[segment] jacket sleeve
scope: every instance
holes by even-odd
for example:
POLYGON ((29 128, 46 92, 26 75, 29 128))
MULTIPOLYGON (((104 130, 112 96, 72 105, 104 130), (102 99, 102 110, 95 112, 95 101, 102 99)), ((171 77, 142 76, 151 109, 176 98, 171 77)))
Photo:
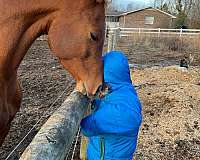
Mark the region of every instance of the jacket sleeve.
MULTIPOLYGON (((81 121, 81 130, 84 135, 88 137, 103 135, 107 134, 111 134, 130 135, 134 133, 134 132, 138 133, 139 128, 140 124, 136 124, 134 121, 134 117, 133 112, 124 106, 120 107, 122 106, 119 104, 104 104, 100 106, 98 110, 94 112, 90 115, 85 118, 81 121)), ((136 117, 137 119, 137 114, 136 117)))

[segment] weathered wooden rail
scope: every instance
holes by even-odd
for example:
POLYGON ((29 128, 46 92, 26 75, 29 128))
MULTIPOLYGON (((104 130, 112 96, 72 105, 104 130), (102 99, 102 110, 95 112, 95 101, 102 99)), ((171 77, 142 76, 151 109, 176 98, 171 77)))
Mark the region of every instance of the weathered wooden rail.
POLYGON ((83 118, 88 108, 89 103, 89 99, 85 96, 78 92, 73 92, 66 100, 61 106, 48 120, 43 126, 35 137, 31 143, 24 152, 20 159, 21 160, 64 160, 71 146, 73 140, 78 130, 81 119, 83 118))

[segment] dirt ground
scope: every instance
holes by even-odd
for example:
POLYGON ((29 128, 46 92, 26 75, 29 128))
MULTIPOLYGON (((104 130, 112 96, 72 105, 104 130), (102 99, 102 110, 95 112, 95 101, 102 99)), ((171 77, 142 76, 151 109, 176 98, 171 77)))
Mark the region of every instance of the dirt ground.
POLYGON ((143 109, 143 124, 140 133, 138 145, 138 149, 136 154, 135 159, 160 160, 196 160, 200 159, 200 105, 200 67, 192 67, 188 70, 174 66, 169 67, 154 67, 141 70, 134 70, 132 73, 132 77, 142 103, 143 109))
MULTIPOLYGON (((199 105, 200 97, 200 69, 197 67, 193 67, 186 71, 173 66, 171 67, 151 67, 154 66, 170 66, 178 63, 183 54, 174 54, 170 52, 163 53, 163 56, 154 50, 143 48, 141 52, 137 48, 127 53, 130 63, 135 63, 135 67, 133 71, 133 80, 143 105, 143 125, 141 129, 137 152, 135 157, 136 159, 155 160, 165 159, 169 160, 174 159, 193 159, 195 160, 200 159, 200 132, 199 125, 200 109, 199 105)), ((19 159, 20 155, 31 141, 41 126, 48 118, 60 105, 74 88, 74 82, 71 77, 59 64, 57 59, 49 52, 47 43, 43 41, 36 41, 26 56, 21 65, 18 74, 21 82, 23 93, 23 100, 21 108, 13 122, 10 132, 0 150, 0 159, 4 160, 14 148, 37 122, 40 121, 36 127, 8 160, 15 160, 19 159), (51 105, 65 89, 67 88, 66 93, 50 108, 51 105)), ((79 152, 79 144, 78 146, 74 160, 79 160, 78 156, 79 152)))

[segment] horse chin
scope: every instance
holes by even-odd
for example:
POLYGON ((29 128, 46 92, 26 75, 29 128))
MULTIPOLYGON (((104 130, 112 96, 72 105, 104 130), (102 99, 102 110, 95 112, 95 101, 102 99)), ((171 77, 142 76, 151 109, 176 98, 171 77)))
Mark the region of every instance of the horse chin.
POLYGON ((100 87, 101 89, 102 83, 97 84, 99 85, 95 85, 97 86, 92 88, 94 89, 92 90, 87 87, 87 85, 84 85, 86 89, 87 97, 91 99, 92 99, 98 94, 99 90, 100 87))
POLYGON ((97 86, 96 84, 94 88, 94 86, 90 84, 88 85, 87 83, 81 82, 77 82, 76 89, 76 90, 80 92, 84 95, 88 95, 86 96, 91 99, 94 97, 95 97, 95 96, 99 90, 99 89, 102 85, 102 83, 98 83, 97 86))
POLYGON ((76 87, 76 91, 77 91, 83 94, 83 95, 87 95, 86 87, 85 86, 83 82, 77 82, 76 87))

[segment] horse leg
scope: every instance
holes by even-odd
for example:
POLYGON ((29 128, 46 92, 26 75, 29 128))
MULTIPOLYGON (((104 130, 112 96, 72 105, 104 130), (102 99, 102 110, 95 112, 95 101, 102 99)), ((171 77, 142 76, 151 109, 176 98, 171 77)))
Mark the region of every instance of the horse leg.
MULTIPOLYGON (((0 146, 1 146, 9 130, 8 121, 9 123, 9 116, 6 105, 5 104, 6 100, 5 102, 5 98, 4 100, 2 96, 0 98, 1 98, 0 101, 0 108, 1 106, 0 110, 1 108, 0 115, 0 146)), ((2 91, 2 90, 0 91, 1 93, 2 91)))
POLYGON ((33 24, 31 24, 31 27, 23 29, 21 22, 16 22, 15 27, 11 26, 11 28, 7 27, 4 27, 4 28, 0 30, 0 146, 8 132, 10 127, 11 122, 15 116, 20 107, 20 105, 22 97, 19 84, 17 80, 17 70, 24 56, 31 45, 36 38, 43 32, 43 28, 45 28, 46 21, 41 20, 43 21, 38 21, 33 24))
MULTIPOLYGON (((5 138, 7 135, 9 131, 10 127, 9 125, 2 127, 0 131, 0 147, 2 145, 5 139, 5 138)), ((2 119, 2 118, 1 117, 1 119, 2 119)))
POLYGON ((8 79, 10 80, 3 80, 1 76, 0 87, 0 147, 9 131, 11 123, 17 111, 19 110, 22 97, 20 86, 16 78, 16 73, 12 74, 11 78, 8 79))
POLYGON ((16 75, 13 79, 13 80, 9 86, 8 91, 9 98, 8 99, 9 116, 9 123, 11 123, 11 122, 15 116, 18 111, 19 111, 22 99, 22 94, 21 90, 20 85, 16 77, 16 75))

